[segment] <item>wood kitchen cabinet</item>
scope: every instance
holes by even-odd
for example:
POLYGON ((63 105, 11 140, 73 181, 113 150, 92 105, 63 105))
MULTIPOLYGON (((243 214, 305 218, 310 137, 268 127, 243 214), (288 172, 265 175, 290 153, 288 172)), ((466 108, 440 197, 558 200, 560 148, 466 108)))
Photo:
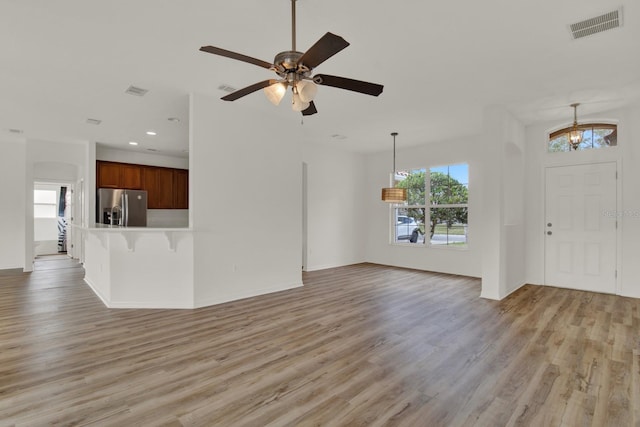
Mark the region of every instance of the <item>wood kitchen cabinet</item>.
POLYGON ((138 165, 110 162, 98 161, 96 167, 97 174, 96 179, 97 188, 113 188, 134 189, 138 190, 143 189, 142 182, 142 170, 138 165))
POLYGON ((148 193, 148 209, 174 209, 174 178, 173 169, 158 167, 144 167, 144 186, 148 193))
POLYGON ((188 188, 189 170, 179 169, 104 161, 97 161, 96 166, 96 188, 116 188, 146 190, 148 194, 148 209, 188 209, 188 188))
POLYGON ((188 178, 189 180, 189 171, 180 169, 174 169, 174 209, 188 209, 189 205, 188 197, 189 191, 188 178))

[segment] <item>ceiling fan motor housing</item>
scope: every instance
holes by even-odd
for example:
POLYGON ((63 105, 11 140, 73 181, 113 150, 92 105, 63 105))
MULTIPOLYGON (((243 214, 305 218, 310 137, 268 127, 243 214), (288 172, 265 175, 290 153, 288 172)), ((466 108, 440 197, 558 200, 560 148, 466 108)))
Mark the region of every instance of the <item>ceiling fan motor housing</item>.
POLYGON ((311 73, 311 69, 303 65, 298 63, 303 54, 302 52, 294 51, 284 51, 277 54, 274 59, 274 69, 277 74, 288 81, 297 80, 308 77, 311 73))

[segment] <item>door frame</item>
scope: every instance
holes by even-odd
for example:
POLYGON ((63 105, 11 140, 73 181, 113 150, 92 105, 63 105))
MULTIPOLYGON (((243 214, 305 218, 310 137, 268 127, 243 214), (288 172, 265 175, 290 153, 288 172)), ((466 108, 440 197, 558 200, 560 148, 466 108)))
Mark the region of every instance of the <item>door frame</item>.
MULTIPOLYGON (((606 149, 599 150, 591 150, 596 153, 587 153, 596 155, 585 159, 581 157, 569 162, 567 158, 552 162, 548 156, 547 161, 542 164, 542 183, 541 187, 542 207, 542 214, 539 220, 539 231, 542 238, 541 252, 543 285, 548 287, 547 280, 546 251, 546 238, 544 237, 546 232, 545 219, 547 210, 546 179, 547 168, 578 166, 586 166, 607 163, 615 163, 617 176, 616 183, 616 214, 622 212, 622 183, 621 160, 617 154, 612 158, 607 158, 610 156, 601 156, 596 160, 596 156, 606 149)), ((619 214, 617 215, 616 240, 616 261, 615 294, 620 296, 621 284, 621 275, 622 243, 621 234, 622 228, 619 214)), ((571 152, 565 154, 588 154, 584 152, 571 152)))

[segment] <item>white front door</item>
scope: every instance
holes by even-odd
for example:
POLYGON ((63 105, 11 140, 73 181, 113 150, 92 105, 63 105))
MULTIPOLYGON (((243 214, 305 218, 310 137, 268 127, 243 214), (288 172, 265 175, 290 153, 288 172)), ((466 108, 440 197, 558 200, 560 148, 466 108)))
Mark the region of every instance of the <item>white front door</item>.
POLYGON ((552 167, 546 168, 545 243, 545 281, 546 285, 616 294, 616 249, 617 221, 616 212, 617 206, 616 163, 598 163, 598 164, 552 167))

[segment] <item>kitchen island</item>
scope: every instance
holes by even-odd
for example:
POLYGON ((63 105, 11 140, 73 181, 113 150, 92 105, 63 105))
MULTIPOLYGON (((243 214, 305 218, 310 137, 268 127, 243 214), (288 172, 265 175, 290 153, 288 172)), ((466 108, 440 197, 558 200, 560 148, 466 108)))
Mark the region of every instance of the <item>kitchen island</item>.
POLYGON ((83 245, 85 280, 107 307, 114 308, 194 308, 194 231, 189 228, 169 228, 123 227, 98 224, 94 227, 75 227, 83 245))

